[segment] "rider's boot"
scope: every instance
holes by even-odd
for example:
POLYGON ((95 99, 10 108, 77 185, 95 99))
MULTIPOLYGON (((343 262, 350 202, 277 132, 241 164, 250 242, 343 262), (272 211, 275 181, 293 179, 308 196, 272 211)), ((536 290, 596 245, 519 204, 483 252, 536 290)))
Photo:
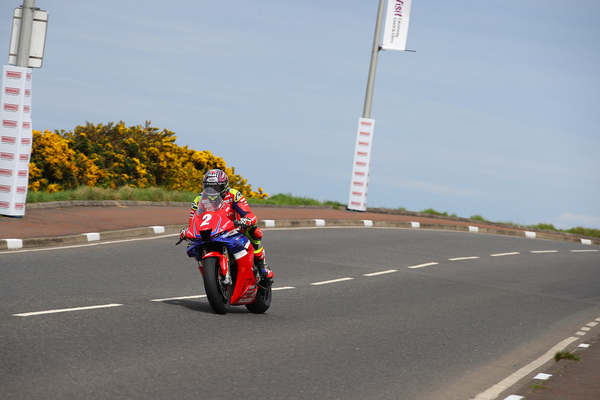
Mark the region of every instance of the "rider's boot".
POLYGON ((274 273, 269 269, 267 264, 264 259, 255 259, 255 265, 257 268, 261 277, 263 280, 267 279, 271 279, 274 277, 274 273))

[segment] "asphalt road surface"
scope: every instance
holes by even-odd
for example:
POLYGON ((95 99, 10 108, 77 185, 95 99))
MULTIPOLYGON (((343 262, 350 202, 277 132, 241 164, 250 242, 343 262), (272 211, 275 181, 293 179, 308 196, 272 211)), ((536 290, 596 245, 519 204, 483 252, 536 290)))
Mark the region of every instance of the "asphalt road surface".
POLYGON ((263 315, 250 314, 244 307, 236 307, 226 315, 214 315, 205 297, 201 276, 193 259, 186 257, 184 246, 174 246, 176 236, 97 243, 61 248, 0 252, 0 399, 285 399, 471 399, 534 360, 590 322, 600 317, 600 254, 594 246, 510 237, 451 232, 363 228, 266 230, 265 246, 269 263, 276 274, 272 307, 263 315))

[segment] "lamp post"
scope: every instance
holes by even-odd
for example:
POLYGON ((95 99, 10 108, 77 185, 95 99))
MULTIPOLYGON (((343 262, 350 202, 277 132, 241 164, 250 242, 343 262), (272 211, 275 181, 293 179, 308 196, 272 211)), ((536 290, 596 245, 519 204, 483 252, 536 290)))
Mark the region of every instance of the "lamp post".
POLYGON ((35 0, 23 0, 22 20, 21 22, 16 67, 29 67, 30 48, 32 39, 33 24, 35 4, 35 0))
POLYGON ((380 0, 378 10, 375 31, 373 47, 369 72, 363 114, 362 118, 370 118, 371 109, 374 87, 376 71, 377 67, 378 53, 380 49, 380 42, 385 0, 380 0))

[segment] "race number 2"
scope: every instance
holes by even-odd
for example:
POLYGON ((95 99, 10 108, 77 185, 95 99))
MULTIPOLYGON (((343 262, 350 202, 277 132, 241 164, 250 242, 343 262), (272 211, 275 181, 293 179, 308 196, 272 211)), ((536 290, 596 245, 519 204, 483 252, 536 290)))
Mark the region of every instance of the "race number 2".
POLYGON ((209 222, 212 218, 212 215, 210 214, 205 214, 203 217, 203 221, 201 225, 199 226, 201 227, 209 224, 209 222))

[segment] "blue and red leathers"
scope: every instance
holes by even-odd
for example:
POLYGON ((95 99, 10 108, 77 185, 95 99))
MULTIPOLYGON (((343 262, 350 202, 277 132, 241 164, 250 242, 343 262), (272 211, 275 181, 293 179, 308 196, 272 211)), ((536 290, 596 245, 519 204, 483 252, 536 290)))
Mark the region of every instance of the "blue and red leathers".
MULTIPOLYGON (((260 265, 264 264, 265 258, 265 253, 261 241, 263 234, 262 230, 256 226, 257 222, 257 217, 252 213, 248 204, 242 193, 235 189, 227 188, 225 195, 221 195, 224 202, 230 206, 227 217, 234 221, 245 221, 249 227, 245 229, 245 234, 251 242, 254 248, 254 254, 255 264, 260 265)), ((192 205, 190 213, 190 223, 194 214, 198 208, 198 203, 201 199, 201 196, 197 196, 192 205)))

